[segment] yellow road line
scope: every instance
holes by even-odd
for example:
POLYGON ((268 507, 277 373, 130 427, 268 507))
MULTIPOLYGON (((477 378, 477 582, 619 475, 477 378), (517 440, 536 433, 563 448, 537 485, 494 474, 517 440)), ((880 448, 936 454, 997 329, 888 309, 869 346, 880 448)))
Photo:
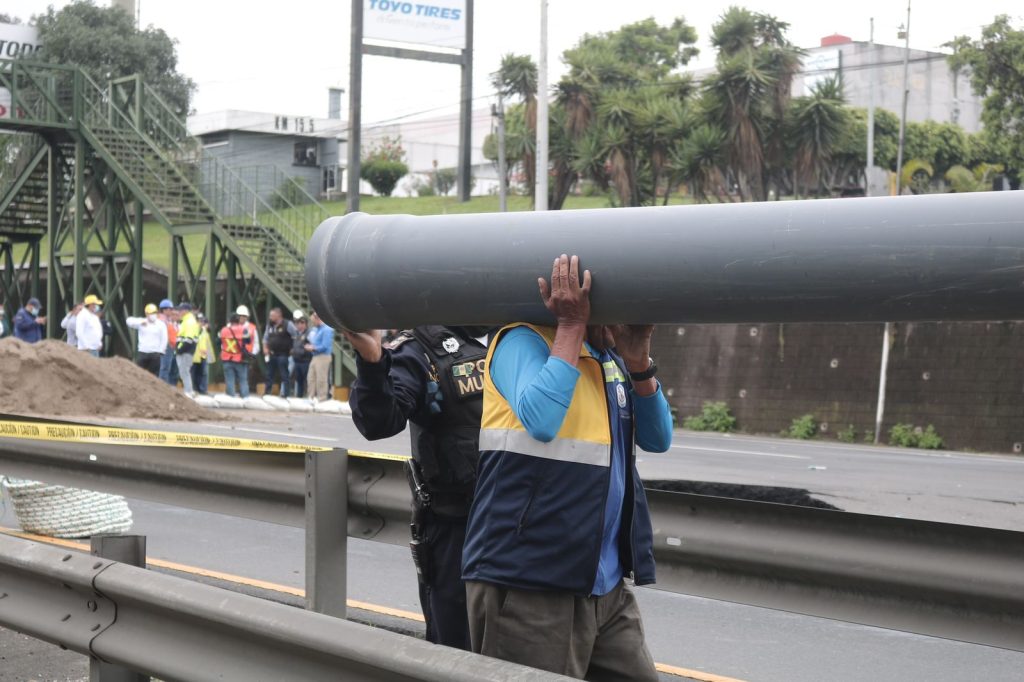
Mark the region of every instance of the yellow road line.
POLYGON ((671 675, 690 678, 704 682, 745 682, 736 678, 722 676, 702 671, 694 670, 658 663, 656 663, 656 668, 659 672, 671 675))
MULTIPOLYGON (((306 592, 302 589, 213 570, 200 568, 160 559, 146 557, 147 565, 175 571, 224 581, 275 592, 283 593, 303 598, 306 592)), ((739 679, 721 676, 706 672, 657 663, 656 667, 659 672, 675 676, 691 678, 700 682, 745 682, 739 679)), ((0 533, 25 539, 85 552, 90 552, 90 546, 84 543, 28 533, 8 528, 0 527, 0 533)), ((351 608, 424 623, 424 617, 419 613, 348 599, 347 606, 351 608)))

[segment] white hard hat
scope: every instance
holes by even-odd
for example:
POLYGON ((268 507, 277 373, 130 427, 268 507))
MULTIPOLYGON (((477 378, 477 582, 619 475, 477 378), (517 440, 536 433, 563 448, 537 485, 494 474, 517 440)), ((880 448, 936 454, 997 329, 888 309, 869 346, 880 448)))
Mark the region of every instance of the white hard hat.
POLYGON ((235 311, 237 315, 241 316, 250 317, 250 313, 246 305, 239 305, 235 311))
POLYGON ((306 317, 301 309, 295 309, 293 312, 293 319, 298 320, 304 319, 306 317))

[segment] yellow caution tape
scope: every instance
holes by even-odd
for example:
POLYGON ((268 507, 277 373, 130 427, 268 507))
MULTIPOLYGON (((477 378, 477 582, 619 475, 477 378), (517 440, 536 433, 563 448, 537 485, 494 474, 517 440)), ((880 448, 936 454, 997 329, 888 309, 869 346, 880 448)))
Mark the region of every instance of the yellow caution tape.
POLYGON ((9 421, 0 421, 0 438, 9 438, 82 443, 117 444, 158 447, 176 447, 305 453, 309 451, 328 452, 330 448, 300 444, 248 439, 202 434, 156 431, 87 425, 9 421))

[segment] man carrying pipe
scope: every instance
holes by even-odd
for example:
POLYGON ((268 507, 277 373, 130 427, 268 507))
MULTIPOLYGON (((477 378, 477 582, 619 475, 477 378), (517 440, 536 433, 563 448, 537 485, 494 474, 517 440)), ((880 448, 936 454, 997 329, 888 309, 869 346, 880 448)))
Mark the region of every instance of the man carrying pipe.
POLYGON ((473 494, 479 450, 478 441, 482 404, 486 327, 422 326, 399 334, 394 340, 382 346, 380 331, 361 333, 342 331, 357 352, 357 377, 351 387, 349 400, 355 424, 365 438, 372 440, 394 436, 409 424, 413 458, 406 463, 413 499, 412 538, 411 547, 418 574, 421 606, 426 622, 427 641, 468 650, 470 646, 465 587, 461 578, 462 552, 468 513, 473 494))
POLYGON ((500 329, 491 343, 485 376, 478 481, 468 525, 463 562, 472 646, 475 652, 586 680, 658 680, 658 675, 645 642, 637 602, 623 579, 630 575, 637 586, 655 582, 652 528, 644 490, 636 466, 635 445, 651 452, 667 452, 672 440, 672 420, 649 354, 653 325, 589 326, 591 277, 589 270, 579 277, 579 258, 555 258, 550 282, 537 280, 544 304, 558 322, 555 328, 516 323, 500 329))

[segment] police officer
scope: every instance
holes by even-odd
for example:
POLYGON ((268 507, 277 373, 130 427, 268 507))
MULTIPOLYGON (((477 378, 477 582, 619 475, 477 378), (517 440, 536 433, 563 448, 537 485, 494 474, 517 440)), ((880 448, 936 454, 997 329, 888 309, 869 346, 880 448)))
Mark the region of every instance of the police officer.
POLYGON ((418 573, 421 607, 425 616, 427 641, 468 650, 470 646, 465 588, 460 571, 466 523, 475 485, 482 400, 487 327, 461 327, 425 326, 398 334, 391 342, 382 345, 380 331, 361 333, 343 332, 357 352, 357 377, 352 385, 349 400, 356 428, 369 440, 386 438, 401 432, 409 422, 413 457, 406 466, 413 498, 412 550, 418 573))

